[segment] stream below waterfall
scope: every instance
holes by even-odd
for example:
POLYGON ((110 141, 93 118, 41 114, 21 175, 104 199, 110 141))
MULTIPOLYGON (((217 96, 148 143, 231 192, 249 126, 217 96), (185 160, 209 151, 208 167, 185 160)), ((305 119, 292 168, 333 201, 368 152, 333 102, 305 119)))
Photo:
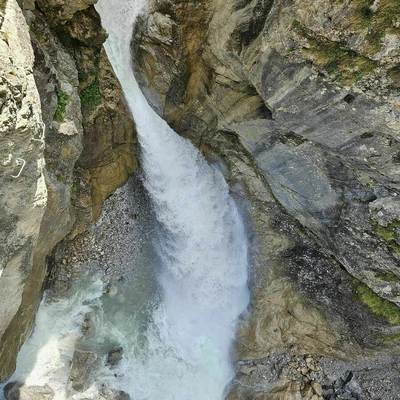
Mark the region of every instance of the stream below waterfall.
POLYGON ((11 381, 19 380, 29 385, 48 385, 55 391, 55 400, 72 399, 99 399, 102 388, 125 391, 135 400, 223 400, 225 387, 234 374, 230 354, 237 318, 246 308, 249 298, 247 286, 247 239, 243 221, 222 174, 217 167, 208 164, 190 142, 177 135, 148 105, 135 80, 131 66, 130 43, 135 18, 147 6, 143 0, 100 0, 96 7, 110 36, 105 45, 107 53, 123 88, 126 99, 136 123, 141 149, 142 180, 145 191, 136 199, 132 185, 119 190, 114 197, 114 209, 108 216, 106 205, 101 221, 93 228, 100 233, 105 219, 113 233, 98 240, 113 250, 113 259, 100 273, 101 258, 94 263, 87 262, 67 297, 51 302, 43 301, 37 316, 34 332, 20 352, 16 371, 11 381), (69 377, 71 360, 77 347, 94 359, 90 366, 92 378, 91 384, 80 391, 72 389, 69 377), (120 347, 124 350, 122 360, 114 365, 106 364, 108 351, 120 347), (128 214, 141 217, 130 224, 128 214), (110 279, 103 278, 115 274, 110 289, 110 279), (82 328, 91 331, 82 337, 82 328), (90 327, 84 327, 90 315, 90 327), (119 213, 118 219, 113 213, 116 209, 119 213))

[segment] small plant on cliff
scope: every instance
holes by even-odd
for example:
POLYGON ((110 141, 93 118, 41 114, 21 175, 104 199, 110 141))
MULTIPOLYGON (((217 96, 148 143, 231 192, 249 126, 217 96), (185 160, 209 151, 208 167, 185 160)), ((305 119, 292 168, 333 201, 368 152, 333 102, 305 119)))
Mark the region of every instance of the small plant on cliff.
POLYGON ((8 32, 2 32, 2 35, 4 40, 8 45, 9 41, 9 36, 8 32))
POLYGON ((68 103, 69 97, 66 93, 61 90, 60 89, 57 93, 57 99, 58 101, 57 108, 54 115, 54 120, 60 122, 64 121, 66 109, 66 107, 68 103))
POLYGON ((356 298, 366 304, 373 314, 379 318, 383 319, 387 321, 392 324, 400 324, 400 308, 395 304, 387 300, 380 297, 367 286, 361 282, 355 279, 355 285, 354 294, 356 298))
POLYGON ((94 82, 82 90, 80 95, 81 99, 82 107, 87 108, 95 107, 101 103, 102 97, 100 93, 99 86, 97 82, 94 82))

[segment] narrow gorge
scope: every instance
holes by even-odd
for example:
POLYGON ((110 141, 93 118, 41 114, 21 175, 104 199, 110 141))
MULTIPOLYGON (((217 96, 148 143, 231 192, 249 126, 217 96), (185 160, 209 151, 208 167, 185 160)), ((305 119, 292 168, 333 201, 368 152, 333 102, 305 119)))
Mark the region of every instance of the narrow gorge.
POLYGON ((0 276, 0 399, 204 400, 397 399, 400 388, 400 0, 317 0, 185 0, 0 0, 0 52, 2 56, 0 94, 1 207, 0 276))

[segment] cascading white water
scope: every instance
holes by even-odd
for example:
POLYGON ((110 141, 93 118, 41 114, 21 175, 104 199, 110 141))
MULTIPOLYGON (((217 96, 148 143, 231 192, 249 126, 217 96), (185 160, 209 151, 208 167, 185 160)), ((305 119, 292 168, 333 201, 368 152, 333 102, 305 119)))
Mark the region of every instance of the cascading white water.
MULTIPOLYGON (((222 400, 226 386, 233 374, 230 358, 230 346, 234 336, 236 319, 247 305, 249 297, 247 287, 247 241, 243 223, 221 173, 207 163, 189 141, 178 136, 148 105, 135 80, 131 66, 130 43, 135 19, 146 5, 144 0, 100 0, 96 7, 109 34, 105 48, 121 84, 135 120, 142 151, 142 164, 145 175, 145 186, 151 199, 160 228, 154 242, 160 265, 158 280, 161 289, 159 299, 150 304, 148 322, 136 322, 128 318, 130 310, 121 317, 107 301, 102 301, 97 282, 95 285, 97 295, 87 299, 84 307, 95 307, 101 310, 101 323, 96 330, 98 343, 112 339, 124 348, 124 357, 121 364, 111 370, 105 366, 98 375, 96 381, 127 392, 136 400, 222 400)), ((14 378, 22 377, 29 384, 48 384, 54 387, 60 379, 55 400, 87 398, 98 398, 98 389, 95 384, 83 394, 68 394, 68 375, 62 372, 71 356, 66 356, 66 351, 53 343, 65 343, 67 336, 74 342, 78 333, 72 319, 85 314, 79 302, 71 301, 40 308, 35 333, 21 353, 22 360, 29 358, 29 346, 34 347, 36 338, 49 330, 45 324, 52 324, 42 353, 49 352, 26 371, 21 367, 14 378), (56 358, 58 374, 49 374, 47 366, 56 358), (62 319, 69 318, 69 322, 57 323, 57 314, 62 319), (52 315, 51 323, 46 315, 52 315)))
POLYGON ((236 207, 228 192, 228 188, 221 174, 209 166, 190 142, 179 137, 148 105, 135 80, 130 63, 130 43, 135 19, 145 5, 143 1, 101 0, 96 7, 102 18, 102 23, 110 35, 106 43, 107 53, 121 84, 135 120, 143 152, 142 161, 146 176, 145 185, 156 207, 157 218, 163 224, 165 237, 158 237, 158 251, 163 263, 162 282, 164 297, 161 307, 162 341, 173 351, 174 356, 203 369, 200 382, 193 382, 193 374, 190 370, 177 380, 185 381, 171 388, 164 388, 160 395, 165 399, 221 399, 224 387, 231 374, 229 359, 229 347, 233 336, 235 319, 245 309, 248 299, 246 287, 247 250, 244 228, 236 207), (219 361, 219 376, 213 376, 215 369, 206 358, 210 355, 219 361), (204 393, 205 388, 214 380, 218 381, 213 388, 214 392, 204 393))

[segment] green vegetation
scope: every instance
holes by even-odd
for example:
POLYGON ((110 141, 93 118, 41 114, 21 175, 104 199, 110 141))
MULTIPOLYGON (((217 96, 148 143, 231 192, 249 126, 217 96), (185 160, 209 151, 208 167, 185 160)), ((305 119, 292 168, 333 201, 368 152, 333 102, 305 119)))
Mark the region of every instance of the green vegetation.
POLYGON ((370 74, 377 68, 377 62, 361 55, 351 50, 347 49, 344 45, 337 42, 323 40, 319 41, 315 38, 308 39, 312 47, 303 51, 307 54, 311 55, 317 65, 320 65, 329 74, 339 74, 339 81, 343 84, 352 84, 359 80, 363 76, 370 74))
POLYGON ((236 134, 232 132, 226 131, 219 131, 218 133, 224 137, 227 141, 233 144, 238 143, 238 138, 236 134))
POLYGON ((352 21, 354 25, 360 29, 367 28, 371 26, 374 13, 371 7, 375 0, 358 0, 355 4, 355 14, 352 21))
POLYGON ((57 174, 56 177, 58 182, 64 183, 64 184, 66 183, 64 178, 61 174, 57 174))
POLYGON ((388 336, 383 338, 383 343, 388 344, 400 342, 400 334, 394 334, 396 335, 388 336))
POLYGON ((378 62, 347 48, 345 43, 331 41, 319 36, 303 27, 298 20, 293 20, 292 25, 293 29, 300 35, 308 39, 309 48, 302 51, 313 60, 315 64, 323 68, 329 74, 337 74, 339 82, 343 84, 352 84, 356 82, 364 76, 373 73, 378 66, 378 62))
POLYGON ((368 32, 366 38, 370 45, 370 51, 375 52, 379 50, 382 41, 387 31, 394 33, 400 34, 400 27, 396 27, 395 23, 398 19, 400 15, 400 0, 380 0, 375 11, 371 8, 374 2, 373 0, 356 0, 353 4, 353 12, 350 18, 352 25, 360 29, 364 29, 368 28, 368 32))
POLYGON ((82 90, 80 95, 81 99, 82 107, 85 108, 89 108, 94 107, 100 104, 102 99, 102 97, 99 90, 99 86, 97 82, 94 82, 82 90))
POLYGON ((37 31, 36 34, 36 38, 37 38, 39 42, 43 42, 44 40, 44 36, 43 32, 39 31, 37 31))
POLYGON ((78 190, 78 186, 76 184, 72 184, 70 188, 71 188, 71 192, 76 193, 78 190))
POLYGON ((8 45, 9 39, 9 33, 7 32, 2 32, 2 35, 4 40, 8 45))
POLYGON ((396 282, 400 281, 400 277, 395 274, 391 272, 385 272, 383 273, 379 273, 375 275, 376 278, 382 280, 389 282, 396 282))
POLYGON ((78 79, 79 83, 86 83, 88 79, 88 74, 82 71, 79 71, 78 74, 78 79))
POLYGON ((379 318, 383 319, 387 321, 392 324, 400 324, 400 308, 393 303, 387 300, 380 297, 361 281, 355 280, 355 285, 354 294, 356 299, 366 304, 373 314, 379 318))
POLYGON ((375 221, 371 221, 371 224, 377 236, 381 237, 395 253, 400 255, 400 246, 397 242, 400 236, 400 221, 394 221, 386 227, 380 225, 375 221))
POLYGON ((299 29, 301 30, 302 29, 302 25, 301 24, 298 20, 294 19, 292 23, 292 28, 295 29, 299 30, 299 29))
POLYGON ((58 103, 57 108, 54 115, 54 120, 60 122, 64 121, 66 109, 67 104, 70 97, 66 93, 61 90, 60 89, 57 93, 57 97, 58 103))
POLYGON ((379 236, 385 240, 385 241, 390 242, 395 240, 399 237, 398 236, 397 230, 400 230, 400 221, 394 221, 386 227, 380 225, 375 222, 373 225, 378 236, 379 236))

